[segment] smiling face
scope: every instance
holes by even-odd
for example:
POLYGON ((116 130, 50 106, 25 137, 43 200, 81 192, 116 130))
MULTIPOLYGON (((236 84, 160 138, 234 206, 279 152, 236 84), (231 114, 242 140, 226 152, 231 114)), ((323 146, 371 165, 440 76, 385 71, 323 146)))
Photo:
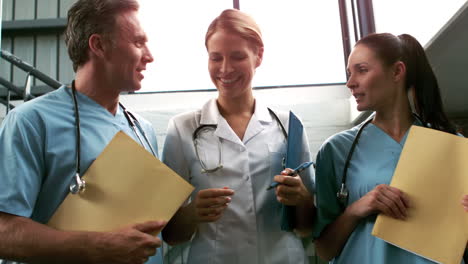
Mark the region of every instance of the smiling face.
POLYGON ((219 96, 223 97, 234 98, 247 95, 251 95, 251 83, 256 69, 261 63, 262 59, 263 49, 256 49, 246 40, 234 33, 219 28, 207 41, 207 47, 209 58, 208 67, 211 79, 219 92, 219 96))
POLYGON ((147 38, 146 34, 141 26, 137 16, 137 11, 132 11, 121 12, 116 17, 116 23, 114 31, 111 35, 112 39, 109 44, 109 47, 106 51, 106 60, 107 72, 120 91, 125 91, 129 92, 141 89, 141 82, 144 77, 143 72, 146 68, 146 64, 153 61, 152 55, 147 46, 147 38))
POLYGON ((355 98, 357 103, 357 109, 360 111, 371 110, 375 111, 380 110, 392 104, 397 99, 398 93, 398 89, 393 77, 394 76, 391 67, 385 67, 372 50, 364 45, 357 45, 350 54, 347 69, 350 77, 346 85, 350 89, 352 94, 355 98))

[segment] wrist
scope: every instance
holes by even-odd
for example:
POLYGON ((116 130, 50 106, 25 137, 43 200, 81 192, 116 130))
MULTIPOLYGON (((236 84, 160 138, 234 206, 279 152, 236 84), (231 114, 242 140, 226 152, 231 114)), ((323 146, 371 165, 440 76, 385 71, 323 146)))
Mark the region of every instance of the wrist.
POLYGON ((361 213, 360 214, 358 209, 359 207, 359 203, 358 205, 356 201, 345 208, 345 212, 344 210, 343 214, 352 221, 358 221, 365 217, 361 213))
POLYGON ((189 221, 193 223, 194 225, 198 225, 200 222, 200 220, 198 216, 196 208, 195 201, 191 201, 188 205, 184 207, 184 211, 185 211, 184 215, 187 219, 191 219, 189 221))
POLYGON ((307 208, 313 208, 314 206, 314 199, 313 195, 311 195, 308 191, 304 189, 301 196, 302 197, 299 204, 297 205, 307 208))

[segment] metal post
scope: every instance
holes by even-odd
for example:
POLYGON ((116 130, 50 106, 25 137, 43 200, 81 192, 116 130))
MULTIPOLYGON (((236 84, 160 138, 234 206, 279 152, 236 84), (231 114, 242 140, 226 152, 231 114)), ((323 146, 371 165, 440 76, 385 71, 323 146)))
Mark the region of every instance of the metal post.
POLYGON ((25 102, 26 102, 31 99, 32 99, 31 94, 31 74, 29 71, 27 74, 25 85, 23 96, 24 103, 25 102))
POLYGON ((357 9, 359 18, 360 38, 362 38, 372 33, 376 32, 375 26, 375 22, 373 8, 372 0, 357 0, 357 9))
POLYGON ((10 94, 11 94, 10 90, 7 90, 7 97, 6 110, 6 114, 8 114, 10 109, 10 94))
MULTIPOLYGON (((346 69, 348 62, 348 58, 351 51, 350 37, 349 34, 349 26, 348 22, 346 4, 345 0, 338 0, 339 6, 340 18, 341 26, 342 40, 344 57, 345 65, 345 69, 346 69)), ((347 79, 349 78, 347 71, 346 72, 345 70, 347 79)))

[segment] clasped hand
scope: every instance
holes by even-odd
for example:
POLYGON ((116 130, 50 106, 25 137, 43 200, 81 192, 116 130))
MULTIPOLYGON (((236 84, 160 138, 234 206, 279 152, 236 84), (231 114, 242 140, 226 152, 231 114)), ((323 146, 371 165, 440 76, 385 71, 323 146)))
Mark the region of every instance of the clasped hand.
POLYGON ((194 201, 191 205, 193 208, 194 214, 197 222, 212 222, 216 221, 220 218, 230 202, 231 202, 231 196, 234 195, 234 191, 225 186, 224 188, 217 188, 200 190, 197 194, 194 201))
POLYGON ((379 184, 374 189, 352 204, 348 208, 353 214, 361 218, 367 217, 372 214, 382 213, 388 216, 398 219, 405 219, 407 216, 407 210, 410 206, 409 200, 403 192, 397 188, 384 184, 379 184))
POLYGON ((276 187, 275 193, 278 201, 284 205, 297 206, 302 205, 308 201, 310 201, 313 199, 311 195, 303 183, 300 176, 296 175, 290 176, 294 171, 288 168, 281 172, 281 175, 276 175, 273 180, 281 184, 276 187))

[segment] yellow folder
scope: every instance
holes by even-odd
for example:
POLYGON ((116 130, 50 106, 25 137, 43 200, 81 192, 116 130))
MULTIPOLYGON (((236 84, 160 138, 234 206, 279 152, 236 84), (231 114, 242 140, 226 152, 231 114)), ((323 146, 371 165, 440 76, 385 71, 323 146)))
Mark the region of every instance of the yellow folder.
POLYGON ((380 214, 377 218, 372 234, 390 243, 438 263, 451 264, 457 264, 461 262, 468 238, 468 214, 461 205, 462 196, 468 193, 468 139, 431 129, 413 126, 410 131, 392 180, 391 185, 398 188, 408 195, 410 202, 407 220, 399 220, 380 214))
POLYGON ((89 168, 83 178, 86 182, 86 190, 79 194, 69 194, 50 220, 48 225, 60 230, 107 231, 113 230, 130 224, 139 223, 150 220, 169 220, 193 190, 192 186, 152 155, 123 132, 118 132, 112 140, 89 168))

